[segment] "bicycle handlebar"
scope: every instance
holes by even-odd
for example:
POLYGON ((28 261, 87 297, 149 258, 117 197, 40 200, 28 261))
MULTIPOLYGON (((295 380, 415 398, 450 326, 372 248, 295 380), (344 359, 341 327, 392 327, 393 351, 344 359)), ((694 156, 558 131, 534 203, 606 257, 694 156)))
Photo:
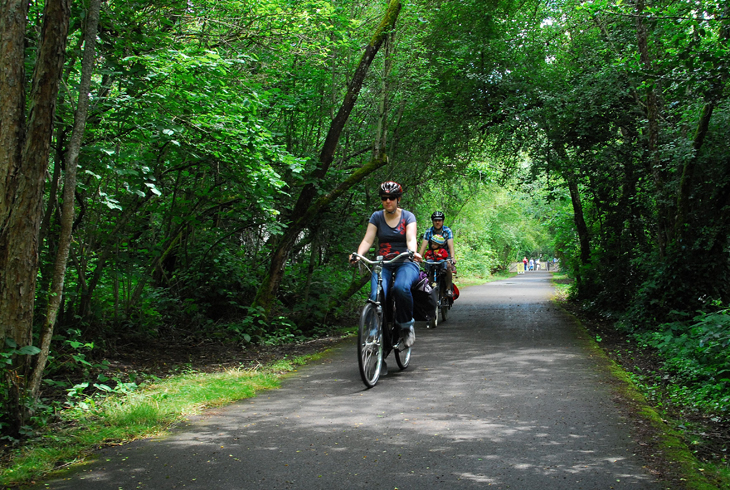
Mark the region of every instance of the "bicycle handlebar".
POLYGON ((447 259, 439 261, 435 261, 429 260, 424 259, 422 263, 432 265, 437 265, 445 263, 451 263, 453 266, 456 262, 452 259, 447 259))
POLYGON ((386 265, 393 264, 399 261, 403 261, 406 258, 412 259, 416 253, 413 251, 408 251, 408 252, 400 254, 393 259, 388 261, 383 260, 383 256, 379 256, 380 260, 373 261, 364 256, 357 253, 351 253, 352 257, 356 257, 366 263, 370 265, 378 265, 376 264, 386 265))

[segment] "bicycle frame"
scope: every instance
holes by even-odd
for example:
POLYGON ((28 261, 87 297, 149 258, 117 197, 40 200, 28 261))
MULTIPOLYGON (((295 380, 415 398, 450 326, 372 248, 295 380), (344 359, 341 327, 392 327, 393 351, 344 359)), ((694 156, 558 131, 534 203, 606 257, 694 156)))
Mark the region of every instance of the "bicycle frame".
MULTIPOLYGON (((377 308, 384 326, 387 326, 393 319, 389 317, 393 312, 388 310, 386 301, 390 298, 384 298, 382 283, 382 271, 384 266, 399 263, 411 258, 415 255, 413 252, 399 254, 393 260, 385 261, 383 256, 379 256, 373 261, 361 255, 354 253, 352 255, 359 258, 363 262, 373 267, 372 272, 377 275, 377 291, 375 300, 368 297, 368 302, 375 305, 377 308)), ((391 346, 390 329, 384 329, 386 333, 386 352, 384 357, 386 357, 392 348, 398 348, 398 343, 391 346)))
POLYGON ((414 252, 402 253, 390 261, 385 261, 383 256, 378 256, 374 262, 354 252, 351 256, 359 258, 362 263, 372 266, 372 272, 377 276, 375 300, 368 297, 367 303, 362 313, 358 337, 358 360, 361 376, 366 386, 370 388, 376 384, 379 378, 383 361, 391 351, 395 350, 396 362, 401 369, 407 368, 410 360, 410 347, 401 347, 400 335, 395 332, 394 309, 387 306, 394 304, 394 297, 384 298, 382 282, 382 271, 384 266, 401 262, 414 256, 414 252), (377 318, 373 318, 373 309, 375 314, 377 318))
POLYGON ((445 280, 446 272, 443 267, 444 262, 434 261, 424 261, 429 279, 433 288, 437 290, 438 294, 438 305, 435 318, 429 323, 429 328, 435 328, 438 323, 438 316, 440 312, 443 321, 447 320, 449 310, 453 302, 453 300, 446 295, 446 287, 445 280))
POLYGON ((426 264, 427 273, 429 280, 432 284, 432 286, 437 285, 441 290, 444 285, 444 281, 445 271, 443 267, 444 262, 430 261, 424 261, 424 264, 426 264))

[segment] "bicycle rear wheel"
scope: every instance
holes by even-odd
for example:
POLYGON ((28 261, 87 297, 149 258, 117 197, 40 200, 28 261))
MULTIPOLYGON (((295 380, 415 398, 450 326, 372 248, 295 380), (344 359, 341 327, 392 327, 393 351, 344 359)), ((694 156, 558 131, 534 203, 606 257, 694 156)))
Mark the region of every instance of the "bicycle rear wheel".
POLYGON ((400 369, 403 370, 407 368, 409 364, 411 356, 411 347, 409 347, 402 350, 395 349, 395 356, 396 362, 400 369))
MULTIPOLYGON (((433 317, 428 319, 427 328, 437 328, 439 320, 440 304, 440 299, 438 301, 433 313, 433 317)), ((436 290, 436 298, 440 298, 440 296, 439 287, 437 283, 432 287, 436 290)))
POLYGON ((449 299, 445 296, 439 300, 439 308, 441 312, 442 321, 447 321, 449 313, 450 308, 449 299))
POLYGON ((380 317, 376 306, 369 303, 364 308, 361 315, 358 332, 358 364, 361 377, 365 385, 369 388, 373 387, 378 381, 381 371, 383 352, 383 330, 380 317))
POLYGON ((392 320, 392 326, 389 321, 387 327, 390 334, 390 340, 393 347, 396 362, 401 371, 407 368, 409 364, 411 355, 411 347, 405 348, 402 344, 399 328, 395 322, 394 319, 396 315, 396 307, 394 299, 390 299, 391 303, 392 320))

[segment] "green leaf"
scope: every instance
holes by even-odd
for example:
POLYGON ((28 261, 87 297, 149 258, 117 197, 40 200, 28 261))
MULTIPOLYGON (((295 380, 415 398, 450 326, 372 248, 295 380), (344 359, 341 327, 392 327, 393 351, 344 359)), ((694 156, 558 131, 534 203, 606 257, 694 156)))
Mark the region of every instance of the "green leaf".
POLYGON ((37 347, 33 346, 25 346, 21 348, 16 352, 20 355, 35 355, 41 352, 41 351, 42 350, 37 347))

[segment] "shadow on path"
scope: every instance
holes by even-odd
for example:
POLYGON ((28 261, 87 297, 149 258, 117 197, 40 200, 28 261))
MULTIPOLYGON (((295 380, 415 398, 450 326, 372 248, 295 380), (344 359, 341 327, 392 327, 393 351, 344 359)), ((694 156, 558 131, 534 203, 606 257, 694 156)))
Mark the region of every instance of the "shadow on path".
POLYGON ((435 330, 418 329, 410 367, 400 373, 390 357, 391 373, 370 390, 364 389, 358 373, 354 340, 340 346, 331 355, 305 367, 284 382, 281 388, 195 418, 166 436, 102 450, 94 462, 36 488, 67 489, 316 489, 367 488, 383 489, 482 488, 529 490, 579 489, 659 489, 635 453, 628 426, 612 399, 608 374, 586 350, 571 319, 548 301, 552 293, 549 272, 537 272, 464 290, 449 319, 435 330))

